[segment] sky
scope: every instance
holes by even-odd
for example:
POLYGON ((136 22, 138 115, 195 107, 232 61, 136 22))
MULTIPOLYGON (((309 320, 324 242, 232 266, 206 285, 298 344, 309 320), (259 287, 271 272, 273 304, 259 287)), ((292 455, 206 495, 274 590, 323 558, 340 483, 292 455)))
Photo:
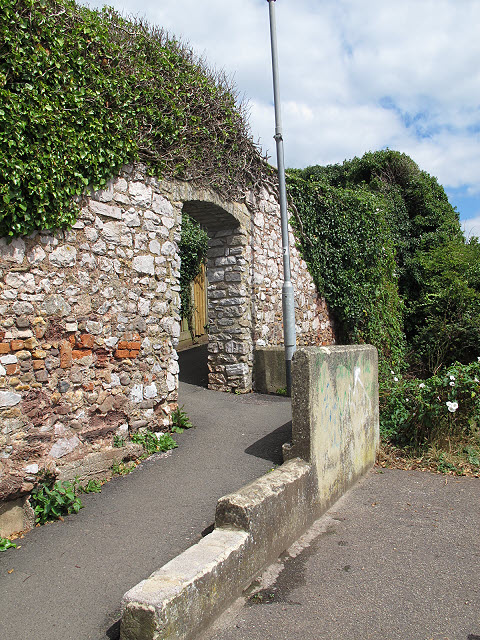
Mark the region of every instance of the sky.
MULTIPOLYGON (((387 147, 409 154, 420 167, 436 177, 444 187, 451 203, 456 206, 466 235, 480 236, 480 49, 480 0, 286 0, 277 0, 275 4, 280 70, 280 86, 286 166, 302 168, 309 165, 340 163, 355 156, 387 147)), ((188 43, 210 66, 223 70, 234 82, 241 98, 248 102, 249 120, 252 135, 275 165, 274 120, 268 1, 261 0, 109 0, 108 4, 124 14, 142 17, 188 43)), ((90 7, 101 7, 105 2, 85 1, 90 7)))

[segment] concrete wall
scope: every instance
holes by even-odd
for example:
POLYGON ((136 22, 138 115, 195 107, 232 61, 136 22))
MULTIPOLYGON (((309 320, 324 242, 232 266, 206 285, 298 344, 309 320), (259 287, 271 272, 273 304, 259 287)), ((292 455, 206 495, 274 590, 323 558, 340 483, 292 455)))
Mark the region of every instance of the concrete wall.
POLYGON ((319 485, 319 499, 321 510, 325 509, 348 489, 374 462, 379 442, 378 370, 378 358, 376 348, 366 345, 301 348, 294 355, 292 366, 292 444, 284 447, 284 459, 300 457, 315 466, 319 485))
POLYGON ((364 473, 374 464, 379 435, 378 414, 377 355, 373 346, 344 347, 300 349, 295 355, 292 370, 292 444, 283 450, 292 458, 275 470, 218 501, 214 531, 192 547, 131 589, 124 597, 120 640, 192 640, 229 606, 258 575, 284 551, 364 473))

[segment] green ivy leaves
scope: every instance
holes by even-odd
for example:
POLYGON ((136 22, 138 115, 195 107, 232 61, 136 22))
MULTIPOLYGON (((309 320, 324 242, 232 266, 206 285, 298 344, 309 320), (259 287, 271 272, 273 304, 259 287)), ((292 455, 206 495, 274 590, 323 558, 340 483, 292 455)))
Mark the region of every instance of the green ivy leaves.
POLYGON ((96 12, 77 5, 71 0, 3 0, 0 22, 0 235, 10 237, 34 231, 71 225, 79 213, 72 197, 82 195, 87 187, 100 188, 126 163, 139 159, 150 163, 152 173, 196 180, 215 185, 228 195, 242 193, 256 172, 261 176, 265 169, 256 147, 249 137, 242 109, 236 106, 231 87, 221 75, 212 72, 196 60, 189 49, 143 22, 126 20, 109 7, 96 12))

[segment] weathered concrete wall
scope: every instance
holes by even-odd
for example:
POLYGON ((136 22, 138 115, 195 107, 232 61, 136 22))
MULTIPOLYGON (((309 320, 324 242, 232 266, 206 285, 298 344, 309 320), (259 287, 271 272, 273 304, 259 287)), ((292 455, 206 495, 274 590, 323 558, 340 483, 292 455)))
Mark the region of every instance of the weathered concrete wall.
POLYGON ((376 348, 366 345, 300 348, 294 355, 292 369, 292 444, 284 447, 284 459, 300 457, 315 466, 319 485, 319 500, 321 509, 325 510, 374 464, 379 441, 378 370, 378 358, 376 348))
POLYGON ((259 393, 273 394, 277 393, 281 390, 286 390, 286 374, 285 351, 283 346, 277 347, 256 347, 254 355, 254 389, 259 393))
POLYGON ((124 597, 120 640, 154 640, 161 639, 192 640, 240 595, 245 588, 347 490, 350 485, 373 465, 379 436, 378 417, 377 354, 373 347, 363 346, 300 349, 294 357, 292 372, 292 446, 284 448, 289 456, 296 456, 275 470, 218 501, 216 512, 215 530, 189 549, 130 590, 124 597))

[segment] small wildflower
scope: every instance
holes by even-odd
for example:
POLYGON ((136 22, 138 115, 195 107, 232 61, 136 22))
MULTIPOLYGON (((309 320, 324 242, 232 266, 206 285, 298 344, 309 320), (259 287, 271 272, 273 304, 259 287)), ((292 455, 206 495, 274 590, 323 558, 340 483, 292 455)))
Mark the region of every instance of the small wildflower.
POLYGON ((394 375, 394 371, 392 370, 391 369, 391 374, 394 375))
POLYGON ((451 375, 449 376, 450 378, 450 380, 455 381, 456 377, 455 379, 455 376, 451 375))
POLYGON ((454 413, 458 408, 458 402, 453 402, 447 401, 446 404, 449 412, 454 413))
POLYGON ((480 380, 476 377, 473 379, 475 380, 473 381, 478 383, 479 381, 480 380))
POLYGON ((452 381, 448 384, 451 386, 455 386, 455 382, 452 381))
POLYGON ((393 379, 395 382, 398 382, 398 377, 395 376, 393 379))
POLYGON ((424 384, 423 382, 419 384, 419 388, 424 388, 425 386, 425 382, 424 384))

